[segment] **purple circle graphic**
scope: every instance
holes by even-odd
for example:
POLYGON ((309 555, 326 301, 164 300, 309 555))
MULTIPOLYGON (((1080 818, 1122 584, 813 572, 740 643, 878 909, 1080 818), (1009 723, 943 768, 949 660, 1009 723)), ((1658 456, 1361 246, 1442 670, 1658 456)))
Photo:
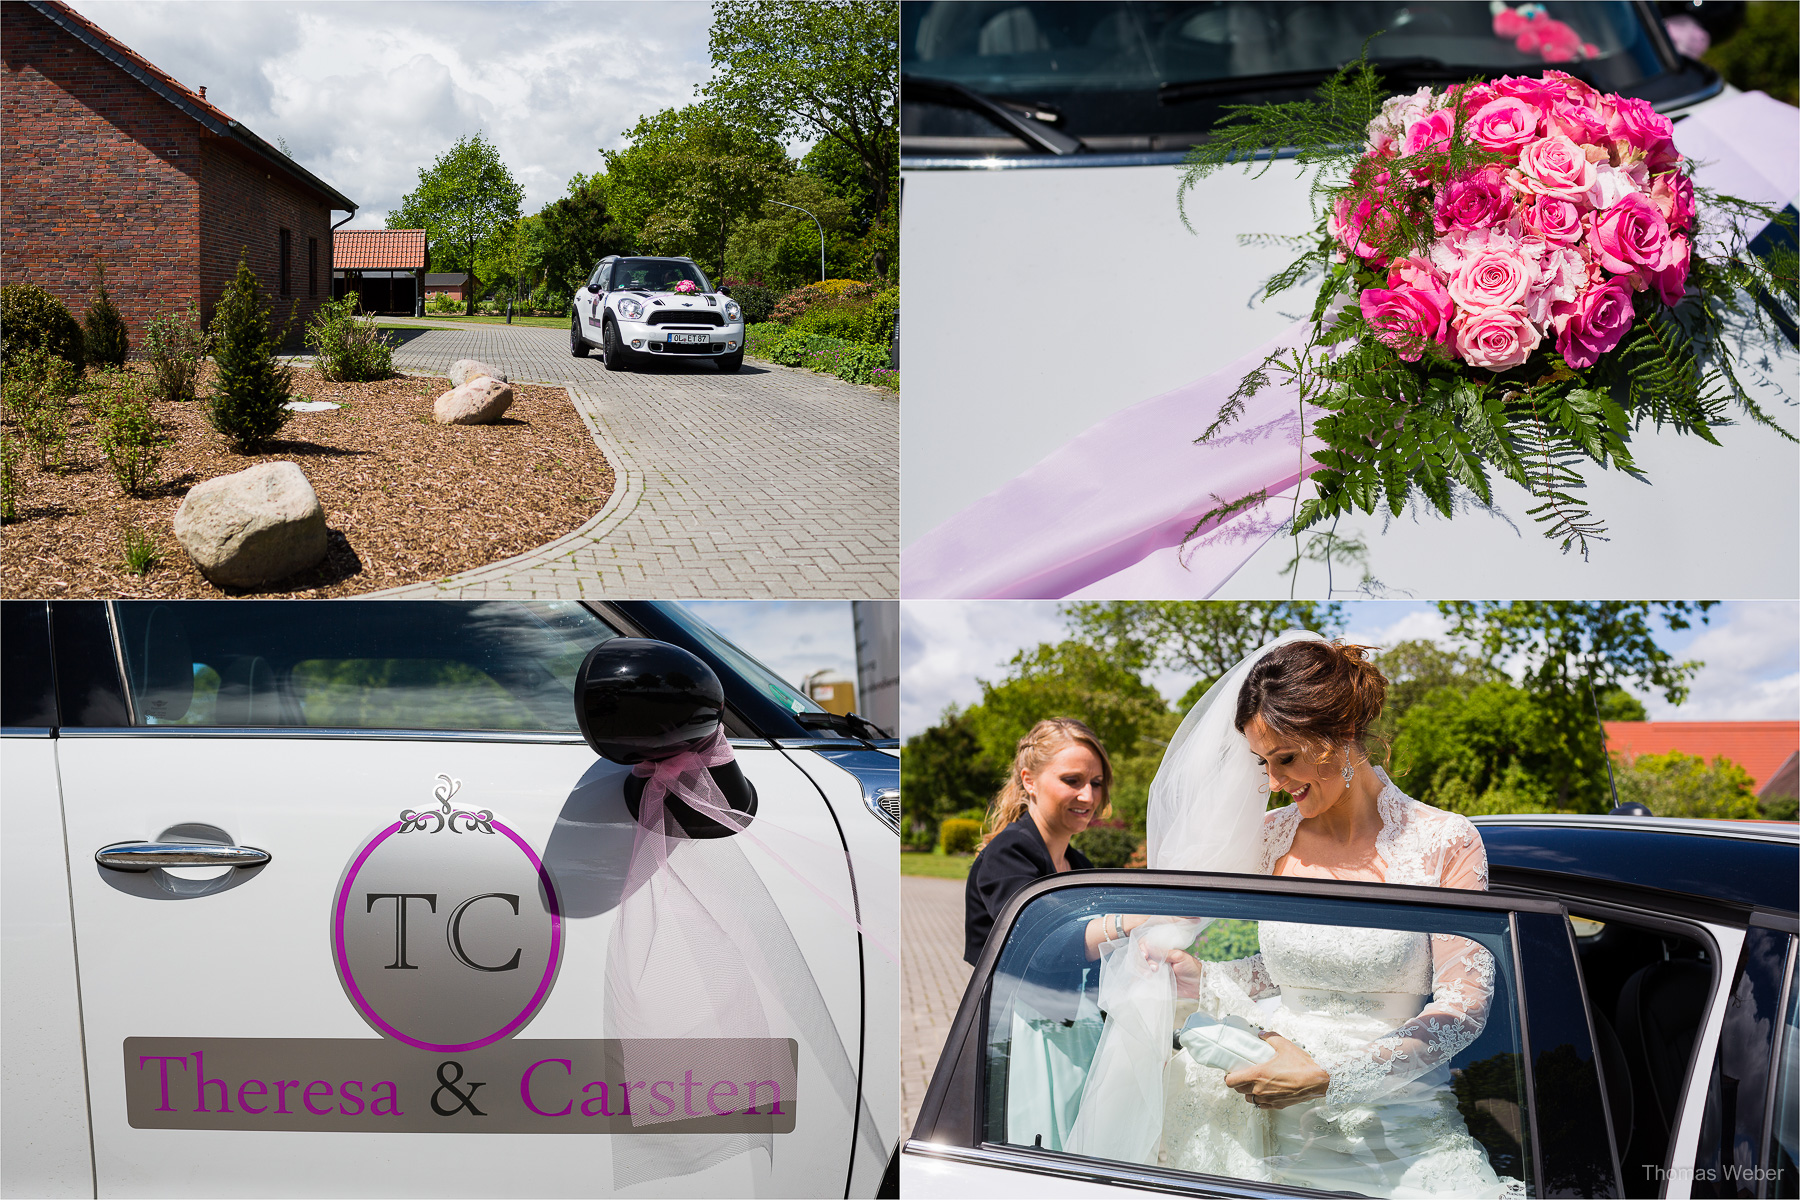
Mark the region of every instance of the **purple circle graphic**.
POLYGON ((350 965, 345 926, 348 904, 357 876, 377 848, 402 829, 404 822, 395 822, 372 837, 354 859, 339 886, 333 910, 333 949, 335 964, 344 989, 361 1016, 384 1035, 410 1046, 435 1053, 466 1052, 482 1048, 511 1036, 529 1022, 547 998, 556 977, 561 954, 562 920, 556 890, 542 862, 529 845, 515 832, 497 820, 491 820, 491 827, 514 843, 530 862, 543 891, 551 922, 549 949, 543 973, 528 1003, 497 1030, 479 1039, 451 1044, 429 1042, 404 1033, 385 1019, 365 996, 350 965))

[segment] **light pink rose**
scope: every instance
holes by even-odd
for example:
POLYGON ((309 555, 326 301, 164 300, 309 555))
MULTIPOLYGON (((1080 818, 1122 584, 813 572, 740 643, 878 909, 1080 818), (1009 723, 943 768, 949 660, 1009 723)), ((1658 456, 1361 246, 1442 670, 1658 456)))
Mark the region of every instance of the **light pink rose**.
POLYGON ((1388 285, 1390 289, 1405 287, 1442 290, 1444 282, 1442 277, 1429 262, 1416 257, 1409 256, 1393 260, 1388 269, 1388 285))
POLYGON ((1691 258, 1691 249, 1688 239, 1679 234, 1674 234, 1669 237, 1661 269, 1650 273, 1650 286, 1666 306, 1673 306, 1679 302, 1685 293, 1691 258))
POLYGON ((1535 326, 1545 329, 1551 326, 1555 305, 1572 302, 1589 284, 1587 265, 1575 248, 1550 244, 1539 259, 1537 278, 1527 293, 1524 303, 1527 313, 1535 326))
POLYGON ((1546 134, 1559 134, 1585 147, 1603 141, 1607 135, 1606 122, 1580 101, 1559 100, 1545 113, 1544 130, 1546 134))
POLYGON ((1521 153, 1518 168, 1525 189, 1540 195, 1550 195, 1574 201, 1581 201, 1592 185, 1594 178, 1594 166, 1587 159, 1582 148, 1566 137, 1554 134, 1527 145, 1521 153))
POLYGON ((1520 210, 1524 227, 1549 241, 1565 244, 1573 244, 1582 238, 1581 210, 1574 202, 1555 196, 1540 195, 1520 210))
POLYGON ((1410 95, 1390 97, 1383 105, 1380 113, 1368 126, 1370 152, 1385 155, 1398 152, 1398 146, 1403 141, 1406 129, 1413 123, 1426 115, 1432 101, 1432 89, 1425 85, 1410 95))
POLYGON ((1674 145, 1672 135, 1672 125, 1668 118, 1656 112, 1650 102, 1636 97, 1616 97, 1608 122, 1608 135, 1638 151, 1655 171, 1682 160, 1674 145))
POLYGON ((1483 105, 1468 121, 1466 127, 1471 140, 1486 150, 1515 154, 1537 138, 1539 124, 1543 115, 1536 107, 1517 97, 1501 97, 1483 105))
POLYGON ((1502 171, 1497 167, 1471 172, 1441 187, 1434 202, 1434 227, 1441 234, 1452 230, 1463 231, 1490 226, 1503 221, 1512 214, 1514 205, 1513 194, 1502 171))
POLYGON ((1468 312, 1458 311, 1454 319, 1455 349, 1469 365, 1498 372, 1522 365, 1541 342, 1540 332, 1531 324, 1523 307, 1515 305, 1468 312))
POLYGON ((1656 176, 1651 183, 1648 196, 1668 222, 1672 229, 1687 231, 1692 229, 1694 221, 1694 190, 1691 178, 1675 171, 1656 176))
POLYGON ((1662 267, 1669 236, 1668 221, 1644 195, 1634 193, 1623 198, 1609 210, 1589 216, 1590 230, 1589 241, 1596 260, 1609 271, 1624 275, 1635 274, 1641 267, 1656 271, 1662 267))
POLYGON ((1364 290, 1359 299, 1361 311, 1379 339, 1395 349, 1401 358, 1407 361, 1418 361, 1423 355, 1422 340, 1448 347, 1448 324, 1454 308, 1449 296, 1439 284, 1427 276, 1428 286, 1364 290))
POLYGON ((1439 108, 1414 121, 1407 127, 1402 149, 1403 155, 1411 155, 1426 151, 1444 152, 1448 150, 1455 126, 1455 111, 1450 108, 1439 108))
POLYGON ((1536 265, 1516 248, 1487 249, 1469 258, 1449 280, 1448 291, 1460 309, 1472 311, 1511 306, 1521 303, 1537 276, 1536 265))
MULTIPOLYGON (((1641 193, 1647 190, 1648 176, 1646 165, 1642 160, 1628 161, 1616 167, 1603 159, 1594 163, 1594 182, 1587 194, 1588 204, 1595 209, 1610 209, 1627 195, 1641 193)), ((1589 147, 1590 157, 1605 154, 1596 147, 1589 147)))
POLYGON ((1555 306, 1556 347, 1571 367, 1584 368, 1593 366, 1601 356, 1616 347, 1635 319, 1631 290, 1623 281, 1611 280, 1586 289, 1573 303, 1555 306))
POLYGON ((1566 72, 1547 68, 1542 74, 1543 85, 1555 91, 1559 98, 1592 108, 1600 93, 1584 81, 1566 72))

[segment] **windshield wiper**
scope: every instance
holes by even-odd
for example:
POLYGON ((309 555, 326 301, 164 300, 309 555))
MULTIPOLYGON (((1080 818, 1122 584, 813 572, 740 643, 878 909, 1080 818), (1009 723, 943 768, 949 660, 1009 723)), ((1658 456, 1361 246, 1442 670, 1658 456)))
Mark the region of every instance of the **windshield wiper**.
POLYGON ((1024 115, 985 95, 949 81, 902 76, 902 102, 938 104, 977 112, 1037 150, 1056 155, 1068 155, 1086 150, 1081 140, 1024 115))
MULTIPOLYGON (((1247 92, 1313 88, 1336 75, 1338 68, 1315 68, 1306 70, 1166 83, 1158 88, 1159 104, 1168 105, 1247 92)), ((1411 57, 1371 63, 1377 72, 1392 84, 1409 83, 1462 82, 1483 72, 1481 68, 1457 67, 1434 58, 1411 57)))
POLYGON ((809 729, 822 729, 867 742, 890 740, 892 736, 855 713, 841 715, 827 712, 803 712, 794 715, 795 722, 809 729))

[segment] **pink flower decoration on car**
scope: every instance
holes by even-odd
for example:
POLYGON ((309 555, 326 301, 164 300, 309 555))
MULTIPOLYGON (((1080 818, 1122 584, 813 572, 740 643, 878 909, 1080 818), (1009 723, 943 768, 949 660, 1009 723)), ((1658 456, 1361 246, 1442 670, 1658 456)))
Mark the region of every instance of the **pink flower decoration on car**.
POLYGON ((676 283, 670 290, 676 294, 696 294, 699 290, 698 286, 691 280, 683 279, 676 283))
POLYGON ((1449 281, 1448 292, 1460 309, 1471 311, 1512 306, 1521 303, 1537 276, 1536 266, 1516 248, 1503 246, 1485 250, 1466 260, 1449 281))
POLYGON ((1626 196, 1605 212, 1589 216, 1591 227, 1590 239, 1596 260, 1608 270, 1621 275, 1634 275, 1641 267, 1659 271, 1663 266, 1670 231, 1666 220, 1653 204, 1640 193, 1626 196))
POLYGON ((1649 275, 1651 287, 1665 305, 1673 306, 1679 302, 1685 293, 1691 258, 1691 247, 1688 239, 1679 234, 1673 234, 1669 238, 1663 261, 1665 266, 1649 275))
POLYGON ((1543 114, 1537 107, 1517 97, 1504 96, 1485 104, 1469 119, 1467 127, 1470 138, 1478 145, 1488 150, 1514 154, 1536 139, 1543 114))
POLYGON ((1426 286, 1405 286, 1388 289, 1365 289, 1358 300, 1364 317, 1381 341, 1393 348, 1404 361, 1418 361, 1422 356, 1421 340, 1446 345, 1448 325, 1454 309, 1451 299, 1440 284, 1426 275, 1426 286))
POLYGON ((1438 194, 1434 209, 1434 227, 1439 234, 1489 227, 1504 221, 1513 214, 1514 197, 1502 171, 1498 167, 1472 172, 1443 186, 1438 194))
POLYGON ((1601 356, 1616 347, 1635 319, 1631 289, 1622 281, 1612 280, 1589 289, 1572 303, 1558 306, 1555 318, 1557 348, 1571 367, 1584 368, 1593 366, 1601 356))
POLYGON ((1456 350, 1470 365, 1498 372, 1522 365, 1541 342, 1541 334, 1531 323, 1524 308, 1515 305, 1470 312, 1458 312, 1454 320, 1456 350))

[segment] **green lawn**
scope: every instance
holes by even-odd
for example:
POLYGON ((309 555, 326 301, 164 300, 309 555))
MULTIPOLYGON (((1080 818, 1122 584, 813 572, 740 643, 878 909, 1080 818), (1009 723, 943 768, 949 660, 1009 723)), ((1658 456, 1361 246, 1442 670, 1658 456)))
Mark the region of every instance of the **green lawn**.
POLYGON ((901 873, 906 874, 955 879, 965 879, 975 856, 951 855, 917 852, 901 852, 901 873))
MULTIPOLYGON (((437 314, 428 312, 419 320, 434 321, 441 321, 447 324, 481 323, 507 325, 505 315, 493 316, 482 315, 466 316, 450 314, 437 314)), ((567 329, 570 319, 566 316, 527 316, 516 313, 511 324, 551 328, 567 329)))

